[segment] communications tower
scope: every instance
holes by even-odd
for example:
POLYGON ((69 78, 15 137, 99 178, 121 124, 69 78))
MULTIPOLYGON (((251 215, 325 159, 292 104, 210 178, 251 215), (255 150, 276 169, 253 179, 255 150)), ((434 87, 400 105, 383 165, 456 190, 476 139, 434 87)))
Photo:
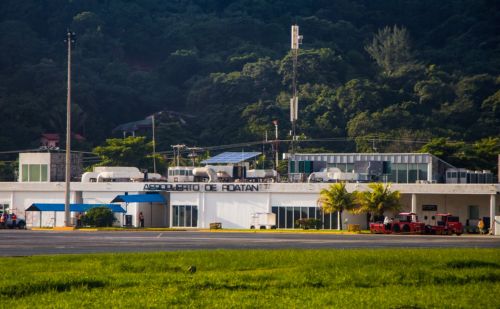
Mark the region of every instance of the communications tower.
POLYGON ((291 25, 291 46, 293 61, 292 91, 292 96, 290 100, 290 118, 292 125, 292 153, 296 152, 295 151, 296 131, 296 122, 298 118, 298 106, 297 83, 296 77, 297 73, 297 69, 298 55, 299 46, 302 42, 303 36, 299 34, 299 25, 291 25))

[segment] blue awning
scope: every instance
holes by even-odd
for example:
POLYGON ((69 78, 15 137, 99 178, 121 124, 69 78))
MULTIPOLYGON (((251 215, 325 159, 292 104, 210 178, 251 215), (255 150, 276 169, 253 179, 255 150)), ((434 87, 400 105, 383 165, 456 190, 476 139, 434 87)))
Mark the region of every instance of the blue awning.
MULTIPOLYGON (((119 205, 115 204, 70 204, 70 212, 87 212, 89 209, 97 207, 105 207, 109 208, 112 212, 117 213, 123 213, 127 212, 119 205)), ((61 203, 62 204, 56 203, 34 203, 24 211, 42 211, 40 212, 49 211, 61 212, 65 211, 65 205, 61 203)))
POLYGON ((145 202, 156 203, 154 202, 161 203, 166 203, 166 201, 162 194, 136 194, 134 195, 119 195, 114 198, 111 202, 113 203, 117 202, 134 203, 140 203, 145 202))

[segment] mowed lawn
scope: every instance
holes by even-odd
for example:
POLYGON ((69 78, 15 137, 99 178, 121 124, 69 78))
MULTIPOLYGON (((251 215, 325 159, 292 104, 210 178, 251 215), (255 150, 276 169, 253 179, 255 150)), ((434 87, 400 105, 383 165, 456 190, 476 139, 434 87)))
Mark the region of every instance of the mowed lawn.
POLYGON ((70 255, 0 258, 0 307, 5 308, 64 307, 135 307, 252 308, 500 308, 500 249, 375 249, 375 250, 231 250, 122 254, 70 255))

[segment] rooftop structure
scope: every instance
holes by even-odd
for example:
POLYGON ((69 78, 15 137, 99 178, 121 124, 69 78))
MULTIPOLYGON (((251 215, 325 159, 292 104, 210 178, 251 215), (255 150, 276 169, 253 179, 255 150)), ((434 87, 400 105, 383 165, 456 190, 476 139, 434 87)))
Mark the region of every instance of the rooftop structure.
POLYGON ((304 154, 298 153, 289 155, 289 175, 292 180, 306 178, 313 172, 318 172, 325 168, 329 168, 334 167, 339 169, 343 172, 353 172, 368 174, 371 181, 380 181, 398 183, 414 183, 418 182, 431 183, 444 183, 446 180, 446 170, 455 167, 431 154, 425 153, 314 153, 304 154))
MULTIPOLYGON (((61 152, 36 152, 31 153, 19 153, 19 175, 18 182, 56 182, 65 180, 65 153, 61 152)), ((71 178, 73 179, 80 178, 83 170, 82 163, 82 155, 78 153, 71 153, 71 178)))
POLYGON ((260 152, 225 152, 220 154, 209 159, 205 160, 200 163, 204 164, 235 164, 240 163, 255 157, 261 154, 260 152))

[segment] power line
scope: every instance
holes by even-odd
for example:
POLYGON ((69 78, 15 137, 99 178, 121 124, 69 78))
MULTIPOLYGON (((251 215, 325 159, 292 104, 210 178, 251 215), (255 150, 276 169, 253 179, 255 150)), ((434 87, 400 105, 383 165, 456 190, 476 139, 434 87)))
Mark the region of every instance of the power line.
MULTIPOLYGON (((45 153, 62 153, 66 152, 62 150, 49 149, 45 149, 36 148, 32 149, 13 150, 5 151, 0 151, 0 155, 3 154, 11 154, 28 152, 45 153)), ((95 153, 87 151, 83 151, 71 150, 71 153, 79 153, 84 154, 95 155, 95 153)))
MULTIPOLYGON (((370 142, 374 140, 378 142, 399 142, 421 144, 429 143, 432 139, 421 139, 399 138, 394 138, 371 136, 366 137, 362 136, 363 137, 342 137, 320 138, 312 138, 295 141, 298 143, 321 142, 343 142, 366 141, 370 142)), ((256 145, 271 144, 276 142, 276 140, 263 141, 259 141, 243 142, 239 143, 209 146, 199 146, 199 151, 219 150, 254 146, 256 145)), ((5 154, 13 154, 25 152, 48 152, 39 148, 38 148, 32 149, 13 150, 5 151, 0 151, 0 155, 5 154)), ((92 155, 89 157, 84 158, 84 160, 90 158, 98 158, 93 152, 72 150, 71 153, 80 153, 86 155, 92 155)), ((173 150, 168 150, 166 151, 158 151, 157 154, 173 154, 173 150)), ((281 139, 277 142, 284 143, 292 143, 294 140, 286 139, 281 139)), ((187 150, 181 150, 181 153, 187 153, 191 150, 185 149, 187 150)), ((64 152, 60 150, 51 150, 49 152, 64 152)), ((451 143, 460 141, 448 140, 451 143)), ((473 144, 471 143, 464 142, 467 144, 473 144)))
MULTIPOLYGON (((382 142, 401 142, 410 143, 425 144, 431 141, 430 139, 426 140, 418 140, 398 138, 381 138, 372 136, 370 137, 346 137, 324 138, 314 138, 301 140, 297 140, 296 143, 319 142, 343 142, 350 141, 352 142, 361 140, 364 141, 370 141, 374 140, 382 142)), ((198 147, 201 151, 214 150, 218 150, 246 147, 265 144, 271 144, 277 142, 275 140, 269 141, 256 141, 240 143, 203 147, 203 146, 198 147)), ((277 140, 277 141, 281 143, 293 143, 293 140, 285 139, 277 140)), ((161 151, 157 153, 166 154, 173 154, 173 151, 161 151)), ((189 150, 185 150, 180 153, 187 153, 189 150)))

